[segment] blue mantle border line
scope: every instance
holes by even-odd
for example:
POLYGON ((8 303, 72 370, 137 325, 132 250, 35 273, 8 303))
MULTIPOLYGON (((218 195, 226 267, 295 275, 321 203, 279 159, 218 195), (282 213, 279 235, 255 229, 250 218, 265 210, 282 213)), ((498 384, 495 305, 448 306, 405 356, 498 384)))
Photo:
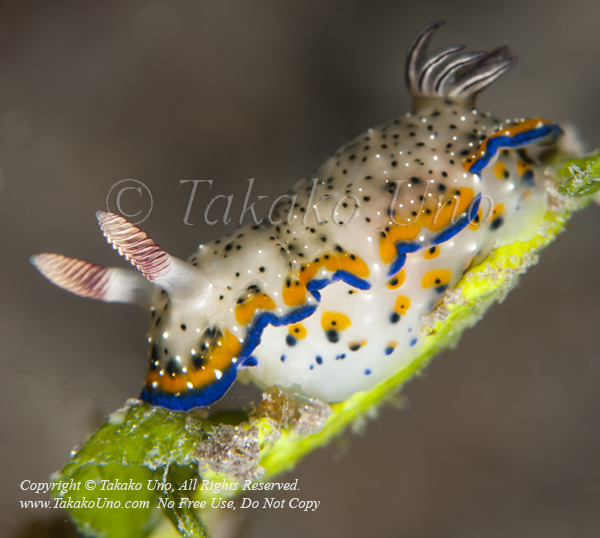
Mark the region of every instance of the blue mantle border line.
MULTIPOLYGON (((263 312, 257 316, 247 333, 246 339, 240 355, 238 357, 240 367, 244 366, 244 361, 249 358, 261 341, 262 332, 269 325, 276 327, 290 325, 300 322, 313 314, 316 310, 318 305, 304 305, 280 316, 267 311, 263 312)), ((306 284, 306 288, 314 297, 319 303, 321 299, 320 291, 326 287, 338 281, 341 281, 357 289, 366 290, 370 289, 371 285, 367 280, 360 278, 345 270, 336 270, 329 279, 320 279, 312 280, 306 284)))
MULTIPOLYGON (((204 407, 220 399, 229 389, 237 377, 237 370, 250 358, 252 353, 261 342, 262 333, 269 324, 276 327, 294 324, 312 315, 316 310, 318 305, 304 305, 278 317, 270 312, 262 312, 255 320, 248 331, 246 339, 236 365, 232 365, 223 372, 221 379, 202 388, 185 391, 178 396, 164 391, 150 390, 145 386, 139 398, 153 405, 167 408, 176 411, 186 411, 196 407, 204 407)), ((486 154, 475 161, 469 168, 469 172, 477 174, 485 168, 499 149, 516 147, 535 143, 552 136, 560 136, 564 131, 556 124, 550 124, 529 130, 514 136, 499 136, 488 139, 486 154)), ((477 215, 482 196, 480 192, 477 197, 472 210, 462 216, 453 224, 425 245, 402 241, 395 244, 397 253, 388 272, 389 277, 395 276, 404 266, 408 254, 433 245, 438 245, 451 239, 466 227, 477 215)), ((369 282, 343 270, 338 270, 328 279, 313 280, 307 284, 307 289, 319 302, 321 298, 320 291, 334 282, 342 281, 353 287, 367 291, 371 286, 369 282)))
POLYGON ((456 221, 429 241, 423 244, 412 242, 401 241, 395 243, 396 251, 396 257, 392 262, 388 271, 388 277, 394 277, 403 267, 407 258, 407 254, 444 243, 451 239, 464 229, 477 215, 483 195, 480 192, 475 198, 472 208, 458 217, 456 221))
POLYGON ((499 149, 506 148, 510 148, 537 143, 549 137, 556 137, 563 134, 563 130, 556 124, 546 124, 546 125, 526 131, 513 136, 498 136, 488 139, 487 143, 486 152, 483 156, 473 162, 470 166, 468 171, 472 173, 479 173, 488 165, 491 159, 499 149))
MULTIPOLYGON (((139 398, 153 405, 163 407, 175 411, 187 411, 196 407, 205 407, 219 400, 229 389, 236 379, 238 369, 255 364, 251 355, 261 342, 262 333, 266 327, 270 325, 276 327, 291 325, 299 322, 309 317, 316 311, 318 304, 304 305, 280 316, 268 311, 261 312, 255 319, 248 330, 246 338, 236 364, 232 364, 228 369, 223 371, 221 379, 204 387, 187 390, 177 395, 164 391, 144 387, 139 398)), ((364 290, 370 289, 371 285, 368 281, 360 278, 347 271, 338 270, 328 279, 313 280, 307 284, 307 289, 319 302, 321 298, 319 291, 338 281, 342 281, 353 287, 364 290)))

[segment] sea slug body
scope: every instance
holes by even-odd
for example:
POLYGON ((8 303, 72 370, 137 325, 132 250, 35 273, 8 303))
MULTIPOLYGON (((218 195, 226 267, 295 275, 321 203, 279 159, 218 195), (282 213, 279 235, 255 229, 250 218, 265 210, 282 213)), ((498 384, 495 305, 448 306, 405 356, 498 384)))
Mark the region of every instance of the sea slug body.
POLYGON ((143 231, 112 212, 97 215, 108 242, 130 261, 136 270, 109 268, 54 254, 40 254, 32 261, 52 282, 79 295, 109 301, 139 303, 150 311, 149 368, 141 398, 152 404, 179 411, 209 405, 223 396, 241 371, 263 388, 272 385, 334 403, 375 386, 415 359, 427 338, 421 318, 431 313, 471 266, 485 258, 497 245, 531 237, 547 208, 547 184, 542 170, 562 131, 555 123, 539 118, 501 122, 475 108, 475 95, 513 66, 516 60, 505 46, 490 53, 464 52, 463 47, 450 46, 427 55, 427 46, 440 22, 421 31, 410 48, 405 76, 414 99, 413 112, 367 131, 345 145, 311 175, 297 182, 260 225, 241 228, 235 233, 202 246, 185 261, 170 256, 143 231))

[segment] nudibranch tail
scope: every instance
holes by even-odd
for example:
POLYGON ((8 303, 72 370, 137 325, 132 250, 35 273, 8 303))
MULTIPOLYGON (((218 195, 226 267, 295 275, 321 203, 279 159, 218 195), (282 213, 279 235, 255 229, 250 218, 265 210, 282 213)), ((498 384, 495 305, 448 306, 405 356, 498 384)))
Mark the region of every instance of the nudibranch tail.
POLYGON ((112 213, 98 211, 96 215, 104 235, 109 243, 152 283, 164 289, 172 299, 185 298, 195 295, 205 286, 200 271, 188 263, 172 256, 163 250, 159 246, 147 233, 120 216, 112 213))
POLYGON ((505 45, 489 53, 481 52, 462 52, 464 46, 453 46, 445 47, 428 55, 427 48, 435 31, 445 23, 438 22, 429 26, 419 33, 410 47, 406 67, 406 81, 413 97, 440 97, 461 100, 471 98, 511 68, 518 60, 513 56, 505 45))
POLYGON ((144 307, 148 306, 155 289, 153 285, 130 269, 111 268, 85 261, 56 254, 45 253, 30 257, 30 261, 46 278, 59 287, 81 297, 91 298, 108 302, 116 302, 136 304, 144 307))

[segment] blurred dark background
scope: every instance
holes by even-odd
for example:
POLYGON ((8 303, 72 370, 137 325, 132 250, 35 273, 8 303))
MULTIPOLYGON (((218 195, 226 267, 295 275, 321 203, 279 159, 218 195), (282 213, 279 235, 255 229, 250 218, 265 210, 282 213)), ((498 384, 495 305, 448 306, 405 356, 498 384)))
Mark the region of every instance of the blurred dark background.
MULTIPOLYGON (((77 298, 50 285, 27 262, 31 253, 56 252, 108 265, 126 266, 100 234, 93 212, 105 208, 108 191, 119 179, 134 178, 147 184, 154 197, 154 209, 142 226, 170 253, 184 258, 201 243, 225 233, 224 227, 200 225, 207 191, 199 189, 188 226, 181 225, 190 189, 177 189, 180 180, 213 179, 212 194, 244 194, 248 178, 255 178, 255 194, 277 196, 352 137, 411 108, 403 80, 404 54, 415 33, 430 21, 448 19, 433 45, 462 44, 487 51, 507 42, 520 59, 516 67, 481 96, 478 107, 502 117, 541 116, 577 126, 589 150, 600 146, 600 4, 594 1, 352 1, 86 1, 0 1, 0 298, 0 453, 1 471, 0 533, 10 534, 26 522, 59 514, 21 509, 18 501, 43 498, 20 490, 21 480, 44 481, 67 461, 70 450, 128 398, 138 395, 146 371, 146 315, 135 307, 104 304, 77 298)), ((547 250, 513 293, 463 338, 458 348, 435 359, 424 375, 405 388, 405 410, 387 408, 358 435, 348 434, 339 442, 308 457, 288 478, 299 478, 303 498, 322 501, 317 512, 254 510, 246 524, 246 536, 401 536, 405 538, 595 537, 600 534, 600 345, 598 285, 600 210, 595 205, 573 218, 569 231, 547 250)), ((245 405, 259 393, 236 387, 222 405, 245 405)))

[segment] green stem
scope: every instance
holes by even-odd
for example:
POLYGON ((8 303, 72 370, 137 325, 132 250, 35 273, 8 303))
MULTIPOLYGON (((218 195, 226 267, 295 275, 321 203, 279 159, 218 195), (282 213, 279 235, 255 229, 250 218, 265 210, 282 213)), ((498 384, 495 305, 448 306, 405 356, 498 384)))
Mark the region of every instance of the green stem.
POLYGON ((591 157, 570 160, 562 164, 557 173, 558 177, 565 178, 557 189, 564 195, 580 197, 593 195, 600 190, 600 158, 596 155, 591 157))
POLYGON ((209 538, 209 537, 204 527, 194 511, 186 505, 182 505, 182 498, 179 494, 178 490, 179 484, 174 481, 170 473, 167 481, 173 485, 174 489, 163 492, 168 501, 167 505, 162 509, 166 516, 175 527, 183 538, 209 538))

